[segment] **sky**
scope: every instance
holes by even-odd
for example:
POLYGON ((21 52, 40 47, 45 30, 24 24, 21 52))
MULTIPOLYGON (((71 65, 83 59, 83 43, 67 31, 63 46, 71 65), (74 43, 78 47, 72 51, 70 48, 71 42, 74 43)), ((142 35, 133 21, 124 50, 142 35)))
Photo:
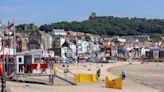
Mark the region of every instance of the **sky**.
POLYGON ((1 21, 6 25, 9 20, 11 20, 15 19, 16 23, 17 24, 30 23, 34 23, 39 26, 45 24, 49 24, 53 22, 68 21, 80 21, 87 20, 91 12, 96 12, 97 16, 107 16, 128 17, 149 18, 157 18, 164 19, 164 8, 163 3, 164 5, 164 0, 0 0, 0 17, 1 21))

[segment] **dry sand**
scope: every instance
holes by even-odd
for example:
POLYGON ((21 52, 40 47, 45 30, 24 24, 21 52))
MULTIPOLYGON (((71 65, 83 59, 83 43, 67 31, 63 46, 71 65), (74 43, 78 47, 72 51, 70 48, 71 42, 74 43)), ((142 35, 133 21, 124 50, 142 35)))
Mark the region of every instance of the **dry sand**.
MULTIPOLYGON (((102 72, 102 76, 101 76, 98 84, 96 83, 81 83, 77 85, 73 86, 68 84, 66 84, 63 82, 60 83, 60 85, 58 84, 53 85, 55 86, 51 86, 39 84, 29 84, 25 83, 11 82, 7 82, 8 85, 10 85, 10 88, 12 92, 89 92, 87 91, 94 92, 161 92, 157 89, 156 89, 137 83, 134 81, 127 79, 123 81, 123 89, 121 90, 113 89, 109 88, 105 88, 103 79, 104 81, 105 76, 112 76, 113 78, 116 76, 111 73, 107 72, 107 69, 116 66, 120 66, 125 65, 128 63, 124 63, 120 62, 122 63, 110 63, 106 64, 86 63, 75 65, 69 65, 69 68, 71 72, 76 73, 96 73, 97 67, 100 67, 102 72)), ((57 65, 61 67, 63 65, 57 65)), ((43 79, 45 78, 39 77, 43 79)), ((57 82, 56 80, 55 82, 57 82)))

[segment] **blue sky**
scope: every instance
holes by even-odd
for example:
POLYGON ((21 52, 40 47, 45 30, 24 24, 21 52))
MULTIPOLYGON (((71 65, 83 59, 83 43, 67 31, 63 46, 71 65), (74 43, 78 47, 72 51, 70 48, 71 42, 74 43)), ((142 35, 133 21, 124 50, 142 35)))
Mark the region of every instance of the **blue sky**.
POLYGON ((89 16, 91 12, 96 12, 98 16, 109 16, 126 17, 130 17, 149 18, 157 18, 164 19, 164 8, 163 3, 164 5, 164 0, 0 0, 0 18, 5 24, 9 20, 15 19, 17 24, 24 23, 33 23, 33 22, 38 25, 41 25, 46 23, 48 24, 52 22, 67 21, 80 21, 88 19, 88 15, 89 16))

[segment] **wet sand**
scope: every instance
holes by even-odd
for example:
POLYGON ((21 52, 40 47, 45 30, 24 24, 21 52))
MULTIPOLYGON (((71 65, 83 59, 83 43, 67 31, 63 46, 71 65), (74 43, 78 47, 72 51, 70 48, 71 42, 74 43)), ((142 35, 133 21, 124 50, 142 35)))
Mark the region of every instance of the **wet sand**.
POLYGON ((149 87, 161 90, 163 92, 164 92, 164 63, 150 63, 146 64, 137 64, 137 65, 135 64, 118 67, 115 67, 108 70, 108 71, 112 72, 117 75, 119 75, 122 70, 125 70, 127 75, 127 79, 128 79, 141 84, 149 87))

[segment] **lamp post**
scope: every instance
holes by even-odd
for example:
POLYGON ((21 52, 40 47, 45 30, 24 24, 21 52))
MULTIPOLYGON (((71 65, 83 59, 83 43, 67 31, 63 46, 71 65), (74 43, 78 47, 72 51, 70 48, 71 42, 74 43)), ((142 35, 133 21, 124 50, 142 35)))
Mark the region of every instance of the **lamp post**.
POLYGON ((4 54, 5 56, 4 52, 5 42, 2 38, 2 42, 3 54, 3 58, 2 56, 3 60, 3 74, 1 80, 1 92, 6 92, 6 72, 5 65, 5 61, 4 54))
MULTIPOLYGON (((2 39, 2 44, 3 56, 2 55, 3 63, 3 74, 1 80, 1 92, 6 92, 6 74, 5 65, 4 52, 4 48, 5 44, 4 46, 5 42, 3 38, 2 39)), ((0 29, 0 31, 4 31, 7 27, 4 25, 2 25, 0 29)))
POLYGON ((1 80, 1 92, 6 92, 6 78, 5 73, 4 73, 1 80))
POLYGON ((76 43, 76 63, 77 65, 79 60, 78 53, 78 33, 76 31, 76 39, 75 37, 76 43))

